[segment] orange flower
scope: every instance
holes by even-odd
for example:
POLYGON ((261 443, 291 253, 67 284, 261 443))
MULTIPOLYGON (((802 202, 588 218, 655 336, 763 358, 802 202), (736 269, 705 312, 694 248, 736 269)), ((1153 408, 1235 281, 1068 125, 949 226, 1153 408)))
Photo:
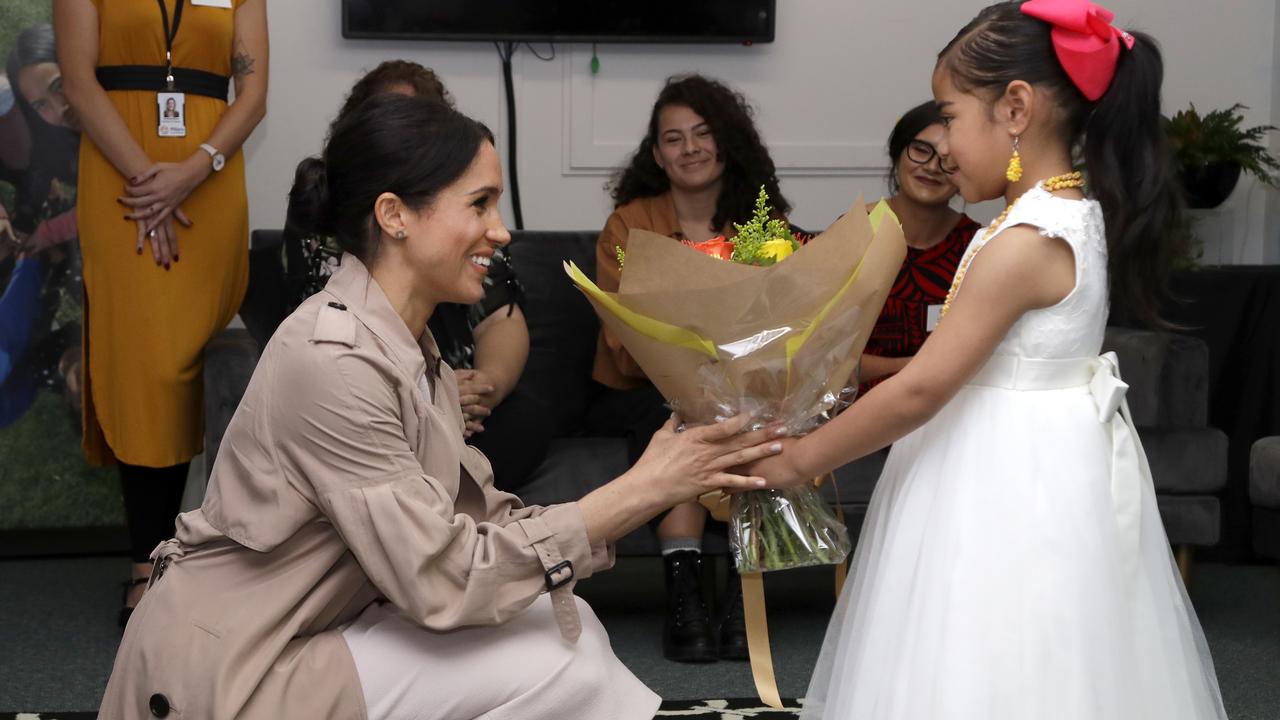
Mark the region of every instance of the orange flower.
POLYGON ((686 240, 681 242, 686 245, 704 254, 723 260, 731 260, 734 247, 734 242, 724 239, 724 236, 718 236, 702 242, 694 242, 686 240))

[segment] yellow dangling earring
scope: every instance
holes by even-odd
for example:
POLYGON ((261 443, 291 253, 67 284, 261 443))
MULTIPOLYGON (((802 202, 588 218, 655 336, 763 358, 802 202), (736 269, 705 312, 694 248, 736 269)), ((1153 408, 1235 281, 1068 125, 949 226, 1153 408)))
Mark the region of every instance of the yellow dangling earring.
POLYGON ((1014 135, 1013 142, 1013 152, 1006 171, 1006 179, 1010 182, 1016 182, 1020 180, 1023 174, 1022 164, 1019 149, 1019 137, 1014 135))

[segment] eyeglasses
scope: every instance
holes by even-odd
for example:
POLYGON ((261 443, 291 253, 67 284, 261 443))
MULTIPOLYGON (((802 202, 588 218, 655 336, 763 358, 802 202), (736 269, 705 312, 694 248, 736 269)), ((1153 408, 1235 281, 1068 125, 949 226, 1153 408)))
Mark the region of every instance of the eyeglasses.
POLYGON ((944 158, 931 143, 921 140, 911 140, 907 147, 907 156, 913 162, 921 166, 926 165, 933 161, 937 157, 939 169, 945 174, 952 174, 956 168, 947 164, 944 158))

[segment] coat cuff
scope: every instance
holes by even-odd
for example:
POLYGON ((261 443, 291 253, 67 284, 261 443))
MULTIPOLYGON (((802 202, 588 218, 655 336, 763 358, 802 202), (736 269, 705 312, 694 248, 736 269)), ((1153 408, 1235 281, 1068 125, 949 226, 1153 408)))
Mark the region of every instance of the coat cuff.
POLYGON ((551 594, 555 616, 563 636, 571 642, 576 642, 581 632, 581 623, 573 593, 575 582, 612 563, 612 554, 602 543, 596 548, 589 542, 580 508, 574 503, 549 507, 542 514, 516 522, 527 534, 529 546, 535 551, 544 568, 546 588, 551 594))

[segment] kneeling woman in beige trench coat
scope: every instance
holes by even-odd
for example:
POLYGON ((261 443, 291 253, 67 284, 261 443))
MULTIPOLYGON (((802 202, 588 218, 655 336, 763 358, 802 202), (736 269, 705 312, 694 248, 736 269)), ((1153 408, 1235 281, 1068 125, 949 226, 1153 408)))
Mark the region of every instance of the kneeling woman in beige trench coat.
POLYGON ((127 628, 102 705, 101 718, 323 718, 650 719, 659 700, 619 663, 595 614, 571 593, 575 581, 612 565, 611 543, 662 510, 715 488, 744 489, 758 484, 726 469, 778 451, 766 431, 740 434, 742 418, 677 434, 668 423, 633 469, 575 503, 529 508, 493 487, 489 463, 465 444, 454 373, 440 361, 426 321, 439 302, 471 303, 480 299, 489 256, 510 239, 497 210, 503 177, 489 130, 455 111, 425 99, 390 95, 373 98, 337 124, 321 158, 301 162, 289 200, 293 217, 309 219, 316 233, 335 235, 349 253, 326 287, 285 321, 270 341, 227 431, 201 509, 178 516, 176 537, 157 548, 152 583, 127 628))

